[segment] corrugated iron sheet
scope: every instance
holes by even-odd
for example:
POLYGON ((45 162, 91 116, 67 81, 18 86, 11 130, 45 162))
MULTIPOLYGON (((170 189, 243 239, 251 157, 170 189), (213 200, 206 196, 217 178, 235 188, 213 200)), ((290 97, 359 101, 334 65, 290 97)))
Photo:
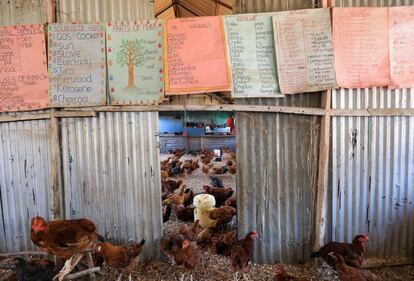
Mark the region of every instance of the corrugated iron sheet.
POLYGON ((303 9, 318 7, 318 2, 320 1, 314 0, 308 0, 304 1, 298 0, 285 0, 281 1, 267 0, 234 0, 234 14, 247 13, 270 12, 303 9))
POLYGON ((22 0, 11 0, 7 1, 0 1, 0 25, 4 26, 9 25, 31 24, 44 23, 46 22, 46 9, 45 5, 46 1, 42 0, 20 1, 22 0))
MULTIPOLYGON (((351 241, 354 235, 361 233, 368 233, 371 240, 368 246, 368 255, 377 257, 414 256, 414 117, 335 117, 332 119, 331 170, 330 181, 332 201, 331 213, 332 219, 330 238, 337 240, 351 241)), ((336 109, 397 108, 414 108, 414 89, 392 90, 385 88, 371 88, 369 89, 344 89, 334 90, 332 94, 332 107, 336 109)), ((335 6, 390 6, 413 5, 414 1, 342 1, 335 1, 335 6)))
POLYGON ((71 23, 69 22, 82 23, 90 23, 141 19, 154 17, 154 5, 153 1, 147 0, 68 0, 58 1, 57 18, 58 22, 71 23))
POLYGON ((36 121, 15 122, 7 123, 0 123, 0 238, 0 252, 8 252, 33 249, 34 247, 29 237, 30 230, 30 219, 34 216, 39 214, 49 219, 50 212, 49 185, 50 151, 49 120, 38 120, 36 121))
POLYGON ((159 240, 162 236, 160 171, 159 162, 159 154, 157 146, 158 136, 158 113, 152 112, 141 113, 137 112, 118 112, 114 113, 101 113, 95 118, 72 118, 62 120, 62 146, 64 194, 65 200, 65 218, 72 218, 86 217, 94 221, 100 234, 111 240, 124 243, 131 239, 138 242, 143 238, 147 241, 143 251, 145 257, 149 258, 155 255, 159 240))
POLYGON ((271 263, 276 261, 293 262, 305 261, 309 256, 313 212, 314 192, 316 183, 320 118, 294 115, 266 113, 237 113, 237 168, 237 186, 239 237, 254 229, 260 234, 254 250, 255 261, 271 263))

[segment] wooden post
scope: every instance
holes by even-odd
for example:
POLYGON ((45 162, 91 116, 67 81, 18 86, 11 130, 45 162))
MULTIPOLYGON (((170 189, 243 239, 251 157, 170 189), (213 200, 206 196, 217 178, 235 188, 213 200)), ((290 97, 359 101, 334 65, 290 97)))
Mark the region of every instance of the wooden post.
POLYGON ((50 121, 51 148, 51 157, 50 162, 51 160, 50 171, 50 181, 51 203, 51 209, 52 219, 62 219, 61 202, 61 197, 62 199, 61 192, 59 186, 59 174, 60 170, 59 165, 59 139, 58 120, 55 114, 55 109, 52 109, 50 121))
POLYGON ((329 152, 330 140, 331 103, 331 90, 327 90, 322 95, 322 106, 325 110, 325 115, 321 119, 321 125, 319 149, 318 174, 317 177, 316 202, 315 207, 315 219, 314 223, 315 227, 314 237, 312 245, 312 249, 315 251, 319 249, 323 245, 326 232, 326 225, 328 185, 329 152))

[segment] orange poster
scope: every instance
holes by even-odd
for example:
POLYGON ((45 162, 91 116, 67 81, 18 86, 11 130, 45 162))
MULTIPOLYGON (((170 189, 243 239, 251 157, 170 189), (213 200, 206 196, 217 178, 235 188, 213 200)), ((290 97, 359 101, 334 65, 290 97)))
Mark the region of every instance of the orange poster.
POLYGON ((42 25, 28 25, 24 26, 18 26, 0 27, 0 112, 11 111, 16 111, 33 110, 45 108, 49 106, 46 56, 44 31, 42 25))
POLYGON ((363 88, 379 86, 387 86, 389 82, 388 30, 388 29, 388 8, 333 8, 333 38, 335 69, 336 77, 338 86, 346 88, 363 88))
POLYGON ((410 88, 414 87, 414 6, 409 6, 405 7, 389 7, 389 37, 390 59, 390 88, 410 88))
POLYGON ((228 65, 226 59, 226 53, 221 18, 212 16, 214 17, 181 18, 169 20, 167 23, 165 42, 166 48, 165 60, 166 78, 166 95, 197 93, 221 91, 230 91, 230 82, 228 65))

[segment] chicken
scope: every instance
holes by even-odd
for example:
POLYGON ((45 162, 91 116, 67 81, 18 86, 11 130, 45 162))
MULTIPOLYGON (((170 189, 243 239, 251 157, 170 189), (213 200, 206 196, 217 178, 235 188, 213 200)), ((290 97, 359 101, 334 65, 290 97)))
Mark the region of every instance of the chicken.
POLYGON ((224 174, 228 171, 228 167, 227 166, 215 167, 215 166, 211 168, 215 174, 224 174))
POLYGON ((234 164, 232 160, 228 160, 226 163, 227 166, 230 167, 234 166, 234 164))
POLYGON ((195 207, 185 207, 182 205, 174 205, 174 210, 178 219, 184 221, 194 221, 194 211, 195 207))
POLYGON ((174 191, 180 188, 180 187, 183 183, 183 181, 181 180, 176 181, 172 180, 165 180, 167 181, 162 181, 162 185, 163 189, 171 193, 174 193, 174 191))
POLYGON ((295 277, 290 275, 286 272, 282 266, 275 265, 273 268, 273 273, 274 271, 275 275, 274 281, 307 281, 307 279, 295 277))
POLYGON ((336 252, 331 252, 327 254, 327 259, 331 261, 330 262, 334 264, 335 269, 337 270, 338 276, 341 281, 375 281, 379 279, 372 273, 366 270, 361 270, 358 268, 353 267, 346 264, 343 256, 336 252))
POLYGON ((219 207, 223 205, 226 200, 232 196, 234 191, 230 188, 215 188, 208 186, 203 186, 203 189, 209 194, 213 195, 215 198, 216 203, 216 207, 219 207))
POLYGON ((209 227, 200 231, 197 235, 197 244, 201 245, 205 245, 210 243, 213 236, 217 231, 216 227, 209 227))
POLYGON ((209 174, 209 169, 210 169, 207 165, 203 165, 202 168, 202 172, 206 174, 209 174))
POLYGON ((145 243, 143 238, 140 243, 136 243, 128 246, 115 246, 108 242, 103 242, 98 245, 98 252, 101 252, 104 256, 105 260, 109 266, 117 269, 121 269, 127 267, 131 262, 135 258, 140 254, 145 243))
POLYGON ((326 259, 327 255, 331 252, 335 252, 343 256, 346 263, 350 266, 356 267, 360 267, 362 263, 365 250, 365 243, 370 240, 367 235, 356 235, 351 243, 335 242, 331 242, 322 247, 319 251, 312 253, 311 257, 323 257, 329 264, 329 260, 326 259))
POLYGON ((56 274, 54 269, 54 265, 52 262, 48 263, 28 263, 25 259, 17 257, 18 258, 13 258, 9 264, 0 264, 0 269, 8 269, 16 272, 18 281, 51 281, 56 274))
POLYGON ((183 205, 186 207, 192 204, 193 203, 194 193, 190 188, 186 188, 188 189, 185 189, 184 194, 184 198, 183 205))
POLYGON ((96 233, 96 228, 93 222, 87 219, 65 220, 45 221, 43 217, 38 216, 31 219, 31 232, 30 237, 33 243, 39 247, 42 250, 50 254, 66 258, 70 257, 75 253, 91 248, 97 240, 103 241, 103 237, 96 233))
POLYGON ((206 212, 205 211, 205 215, 209 217, 211 220, 215 220, 215 226, 217 226, 225 224, 230 222, 236 214, 236 210, 232 207, 228 206, 224 206, 219 208, 215 208, 206 212))
POLYGON ((164 223, 168 221, 171 215, 172 208, 171 205, 167 205, 163 207, 163 223, 164 223))
POLYGON ((170 176, 169 171, 165 170, 163 171, 161 171, 161 180, 163 181, 168 180, 166 179, 170 176))
POLYGON ((167 199, 163 200, 162 205, 164 206, 170 204, 178 205, 182 205, 184 202, 184 190, 185 192, 186 185, 182 184, 180 188, 180 190, 178 194, 174 194, 168 197, 167 199))
POLYGON ((235 166, 229 166, 228 169, 229 173, 232 174, 236 174, 236 172, 237 170, 235 166))
POLYGON ((218 188, 218 187, 222 188, 224 187, 223 183, 221 179, 217 177, 212 176, 210 177, 211 185, 214 187, 218 188))
POLYGON ((184 155, 185 153, 185 149, 174 149, 176 150, 172 151, 172 155, 173 153, 175 157, 180 157, 184 155))
POLYGON ((184 240, 184 236, 182 234, 176 233, 171 236, 167 237, 164 237, 161 241, 161 249, 163 254, 166 255, 171 255, 173 256, 179 252, 182 247, 182 244, 184 240))
POLYGON ((232 198, 227 199, 224 204, 225 206, 229 206, 234 208, 237 209, 237 199, 232 197, 232 198))
POLYGON ((183 225, 178 229, 178 233, 184 236, 184 238, 191 241, 195 241, 197 240, 197 236, 199 232, 199 220, 196 220, 191 227, 187 225, 183 225))
POLYGON ((257 231, 252 231, 247 234, 244 239, 238 241, 232 245, 231 250, 230 259, 231 257, 231 264, 233 271, 238 272, 236 271, 247 272, 248 270, 248 264, 250 260, 253 253, 253 241, 257 236, 257 231))
POLYGON ((182 247, 182 254, 183 264, 186 269, 193 269, 196 267, 198 259, 199 253, 197 244, 195 242, 191 242, 187 240, 184 240, 182 247))
POLYGON ((212 237, 211 240, 213 243, 213 248, 215 248, 217 254, 226 256, 230 256, 231 252, 231 248, 233 244, 237 241, 237 230, 234 230, 229 232, 219 235, 221 236, 216 237, 212 237))

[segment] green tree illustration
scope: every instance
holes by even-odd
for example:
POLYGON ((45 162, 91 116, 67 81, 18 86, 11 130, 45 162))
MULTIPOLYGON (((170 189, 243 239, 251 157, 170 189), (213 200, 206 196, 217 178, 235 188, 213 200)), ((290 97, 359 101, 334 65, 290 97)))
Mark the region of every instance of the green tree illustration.
POLYGON ((126 88, 136 88, 134 81, 134 66, 141 66, 145 62, 144 49, 144 39, 138 40, 139 39, 131 40, 126 40, 122 39, 120 48, 117 54, 116 60, 118 64, 122 67, 126 65, 128 66, 128 84, 126 88))

